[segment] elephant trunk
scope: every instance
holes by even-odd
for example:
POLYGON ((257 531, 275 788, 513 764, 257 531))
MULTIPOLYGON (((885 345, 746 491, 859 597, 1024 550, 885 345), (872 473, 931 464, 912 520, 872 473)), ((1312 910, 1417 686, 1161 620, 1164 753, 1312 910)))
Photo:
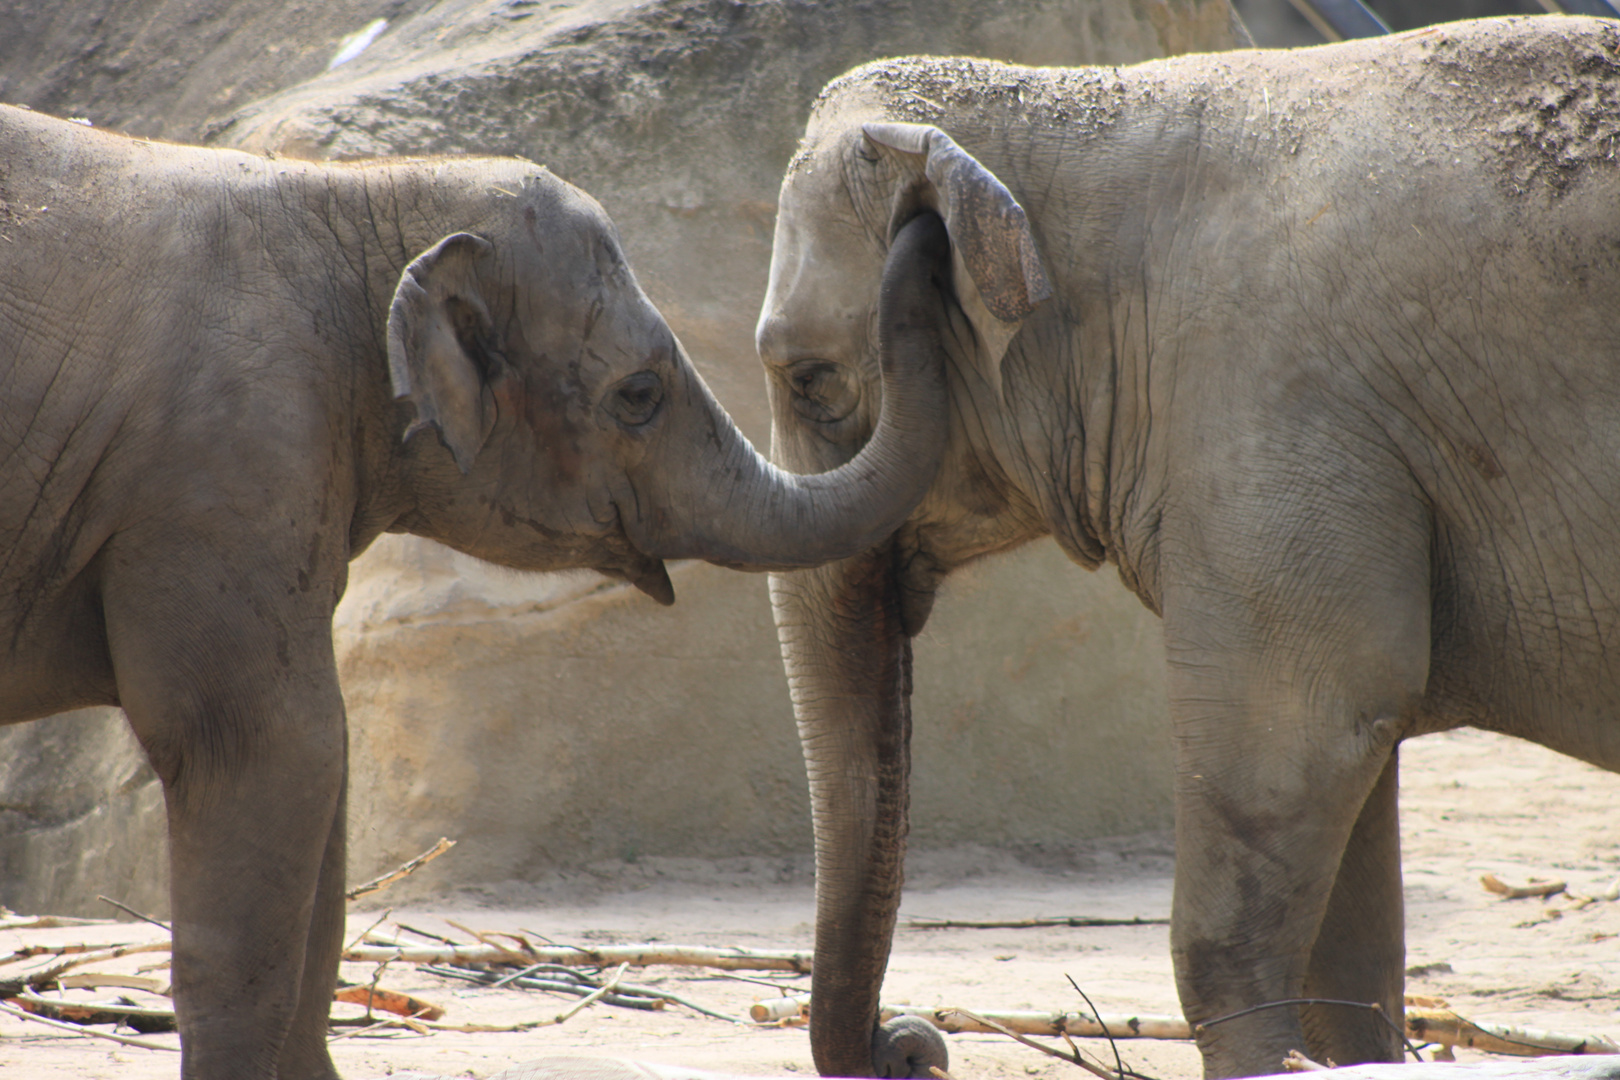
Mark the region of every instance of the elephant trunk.
POLYGON ((812 1051, 817 1070, 824 1076, 930 1076, 929 1067, 948 1065, 943 1037, 925 1023, 878 1025, 880 995, 901 895, 906 834, 908 830, 911 646, 903 624, 900 587, 892 563, 891 543, 852 559, 805 573, 771 576, 771 596, 809 778, 816 851, 816 931, 810 1021, 812 1051))
POLYGON ((949 246, 942 221, 928 213, 908 224, 894 240, 886 265, 880 304, 883 375, 882 411, 873 437, 855 458, 829 473, 801 475, 784 471, 761 456, 735 426, 688 363, 682 363, 689 414, 704 417, 698 430, 669 424, 630 476, 637 505, 621 508, 629 536, 641 551, 658 558, 697 558, 739 569, 798 569, 853 556, 883 541, 902 524, 929 488, 943 454, 947 428, 946 378, 940 333, 943 290, 947 289, 949 246))

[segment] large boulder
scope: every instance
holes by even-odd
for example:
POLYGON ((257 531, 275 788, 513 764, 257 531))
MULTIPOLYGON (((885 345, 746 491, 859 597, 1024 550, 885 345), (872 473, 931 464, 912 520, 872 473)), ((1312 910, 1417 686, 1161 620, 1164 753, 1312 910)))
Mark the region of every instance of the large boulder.
MULTIPOLYGON (((27 64, 6 68, 12 44, 0 46, 0 95, 100 124, 276 154, 334 159, 445 153, 521 154, 592 192, 618 221, 632 265, 722 400, 755 441, 768 440, 768 412, 751 336, 768 266, 777 185, 820 86, 869 58, 910 53, 969 54, 1040 64, 1118 64, 1235 42, 1226 0, 633 0, 474 0, 317 4, 132 0, 139 28, 71 1, 50 10, 0 3, 0 42, 16 43, 7 19, 30 34, 27 64), (329 61, 377 18, 390 20, 362 51, 332 69, 329 61), (277 60, 235 61, 254 38, 277 60), (277 91, 245 105, 243 85, 277 91), (94 25, 94 42, 61 28, 94 25), (140 51, 168 34, 169 50, 140 51)), ((414 538, 386 537, 356 563, 336 622, 339 661, 351 723, 351 876, 362 879, 448 835, 463 842, 439 870, 395 887, 391 901, 455 881, 499 881, 612 859, 804 852, 811 844, 804 776, 762 578, 692 564, 671 569, 680 602, 669 611, 591 574, 520 578, 414 538)), ((1170 823, 1170 758, 1158 625, 1111 576, 1083 574, 1044 542, 952 578, 918 647, 913 843, 1054 846, 1089 837, 1163 829, 1170 823)), ((71 892, 28 893, 30 906, 80 911, 100 887, 77 875, 71 892)), ((77 818, 84 848, 106 847, 105 816, 77 818)), ((151 809, 139 831, 154 851, 162 818, 151 809)), ((100 747, 86 768, 107 772, 100 747)))

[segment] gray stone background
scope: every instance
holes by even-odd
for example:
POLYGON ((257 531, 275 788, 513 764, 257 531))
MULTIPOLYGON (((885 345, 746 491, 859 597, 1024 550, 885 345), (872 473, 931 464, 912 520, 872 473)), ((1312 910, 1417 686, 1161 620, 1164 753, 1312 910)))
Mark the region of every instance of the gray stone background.
MULTIPOLYGON (((124 0, 0 0, 0 99, 132 134, 334 160, 383 155, 510 153, 542 163, 597 196, 619 224, 632 265, 721 399, 757 445, 768 444, 768 413, 751 337, 768 263, 777 185, 818 88, 842 71, 876 56, 962 53, 1034 64, 1120 64, 1182 52, 1233 47, 1239 39, 1226 0, 124 0), (387 26, 356 59, 327 68, 344 43, 379 18, 387 26)), ((351 732, 350 880, 366 880, 447 835, 461 842, 452 857, 390 892, 392 902, 463 884, 538 880, 555 871, 653 857, 796 856, 812 847, 803 772, 762 578, 693 564, 671 567, 679 601, 672 610, 590 574, 524 576, 491 568, 422 540, 387 536, 357 561, 334 627, 351 732)), ((954 575, 918 645, 912 845, 988 844, 1037 854, 1094 837, 1164 830, 1170 825, 1170 759, 1158 625, 1109 573, 1084 574, 1045 542, 954 575)), ((20 911, 106 914, 99 892, 161 915, 167 908, 162 794, 114 710, 92 710, 0 730, 0 904, 20 911)), ((1238 0, 1261 44, 1311 43, 1316 36, 1283 0, 1238 0)), ((1487 12, 1468 0, 1375 4, 1392 24, 1487 12)))

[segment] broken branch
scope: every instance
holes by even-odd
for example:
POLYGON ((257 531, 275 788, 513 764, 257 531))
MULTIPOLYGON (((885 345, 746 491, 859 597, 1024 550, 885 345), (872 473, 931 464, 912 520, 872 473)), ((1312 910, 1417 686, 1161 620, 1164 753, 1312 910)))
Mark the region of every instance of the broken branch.
POLYGON ((1405 1013, 1408 1036, 1414 1040, 1439 1043, 1449 1046, 1460 1046, 1497 1054, 1525 1057, 1532 1056, 1598 1054, 1620 1054, 1620 1046, 1602 1037, 1564 1034, 1538 1029, 1472 1022, 1447 1009, 1408 1008, 1405 1013))
POLYGON ((1534 880, 1523 886, 1512 886, 1502 881, 1494 875, 1488 873, 1481 876, 1481 882, 1484 888, 1507 899, 1515 899, 1552 896, 1565 891, 1567 883, 1561 880, 1534 880))
POLYGON ((437 843, 429 850, 403 864, 393 871, 365 883, 346 893, 345 898, 351 902, 361 897, 380 891, 414 872, 455 846, 456 841, 441 837, 437 843))
POLYGON ((1102 927, 1168 925, 1170 921, 1168 917, 1151 917, 1109 918, 1078 916, 1039 917, 1016 920, 959 920, 918 916, 910 919, 907 924, 908 928, 924 930, 948 928, 973 928, 977 929, 1004 928, 1014 929, 1048 927, 1102 927))
POLYGON ((21 1009, 16 1008, 4 1002, 0 1002, 0 1011, 33 1022, 60 1029, 72 1034, 103 1039, 126 1045, 153 1050, 179 1052, 179 1046, 169 1046, 121 1036, 88 1030, 77 1026, 34 1015, 21 1009))
POLYGON ((399 992, 377 988, 367 985, 357 985, 340 988, 334 993, 334 1001, 359 1005, 413 1018, 418 1017, 430 1020, 439 1020, 445 1015, 443 1008, 399 992))
POLYGON ((509 963, 527 965, 539 962, 610 967, 623 963, 636 967, 659 965, 711 967, 727 970, 782 970, 808 974, 813 956, 809 952, 753 950, 641 944, 587 948, 572 946, 535 946, 524 943, 520 947, 491 944, 455 947, 363 945, 346 950, 342 959, 359 962, 397 961, 410 963, 465 964, 509 963))

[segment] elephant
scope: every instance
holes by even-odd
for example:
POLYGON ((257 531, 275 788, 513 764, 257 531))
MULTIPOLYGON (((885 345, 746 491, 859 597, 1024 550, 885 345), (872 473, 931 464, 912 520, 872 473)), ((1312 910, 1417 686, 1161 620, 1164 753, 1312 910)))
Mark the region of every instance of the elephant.
POLYGON ((1210 1078, 1275 1072, 1289 1049, 1341 1064, 1400 1060, 1404 940, 1397 806, 1398 744, 1409 737, 1469 725, 1522 737, 1608 769, 1620 768, 1620 668, 1605 659, 1620 617, 1620 125, 1620 26, 1600 20, 1540 17, 1460 23, 1319 48, 1193 55, 1122 68, 1029 68, 963 58, 900 58, 857 67, 823 90, 782 184, 769 280, 755 336, 772 398, 774 460, 806 472, 837 466, 863 446, 881 406, 874 296, 892 238, 913 227, 945 230, 950 250, 941 334, 949 380, 949 437, 932 487, 894 536, 856 557, 769 580, 810 786, 818 876, 811 1045, 824 1076, 926 1075, 944 1044, 900 1054, 876 1018, 903 877, 909 767, 911 647, 946 576, 962 564, 1048 536, 1081 568, 1110 566, 1163 626, 1174 763, 1175 868, 1170 943, 1178 992, 1210 1078), (1363 1005, 1295 1004, 1306 996, 1363 1005))
MULTIPOLYGON (((325 1037, 344 926, 346 731, 330 629, 350 561, 383 532, 411 532, 520 571, 593 568, 672 603, 664 558, 698 558, 749 571, 803 567, 860 553, 891 533, 926 490, 943 451, 945 383, 939 361, 937 292, 899 289, 886 316, 895 360, 883 430, 855 461, 807 478, 774 467, 734 428, 633 276, 610 218, 590 196, 524 160, 466 158, 328 165, 134 140, 7 106, 0 110, 0 607, 0 724, 96 705, 120 706, 163 785, 171 844, 174 986, 185 1077, 333 1078, 325 1037)), ((926 267, 904 266, 900 281, 929 280, 926 267)))

